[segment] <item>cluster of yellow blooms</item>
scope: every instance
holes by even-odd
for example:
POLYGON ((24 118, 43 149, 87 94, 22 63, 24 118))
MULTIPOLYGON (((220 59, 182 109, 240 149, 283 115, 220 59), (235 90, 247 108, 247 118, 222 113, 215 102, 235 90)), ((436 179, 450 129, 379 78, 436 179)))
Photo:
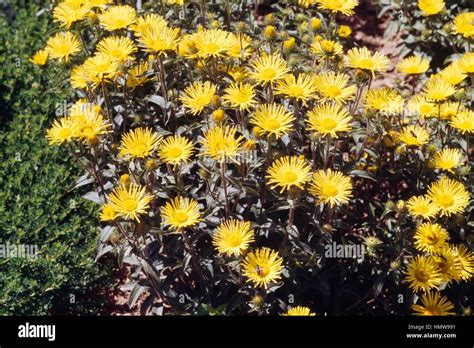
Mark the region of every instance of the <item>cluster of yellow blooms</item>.
MULTIPOLYGON (((252 250, 250 245, 257 240, 251 222, 233 218, 227 195, 227 163, 241 164, 242 180, 248 176, 247 167, 242 164, 241 155, 256 150, 266 158, 265 177, 268 186, 294 204, 308 191, 318 205, 329 208, 330 214, 338 207, 349 204, 353 196, 352 177, 335 166, 331 155, 361 122, 372 123, 385 116, 400 126, 399 131, 385 131, 381 138, 391 143, 399 154, 416 151, 431 141, 440 121, 447 138, 449 134, 468 135, 474 133, 474 112, 463 105, 458 96, 467 86, 469 76, 474 77, 474 52, 467 52, 424 82, 422 90, 408 100, 393 88, 371 88, 372 81, 391 67, 390 58, 379 52, 372 52, 364 47, 345 50, 343 41, 351 35, 351 28, 336 23, 335 17, 353 15, 359 0, 295 0, 302 9, 316 9, 332 16, 327 22, 317 16, 301 22, 299 29, 306 33, 304 38, 289 35, 270 13, 260 36, 244 33, 245 23, 237 23, 235 33, 221 28, 218 20, 209 28, 199 26, 195 32, 173 26, 170 20, 156 13, 139 13, 129 5, 113 5, 111 0, 65 0, 54 7, 53 18, 64 29, 48 39, 45 48, 32 57, 33 63, 43 67, 51 59, 71 69, 70 83, 83 96, 72 107, 68 115, 57 120, 46 133, 50 144, 74 143, 95 157, 100 152, 130 171, 115 178, 118 183, 112 192, 105 196, 100 220, 116 224, 128 221, 142 223, 153 216, 159 201, 151 178, 162 163, 174 177, 177 185, 182 184, 181 169, 195 158, 210 158, 220 166, 226 202, 226 217, 212 236, 212 242, 218 253, 240 260, 242 274, 257 287, 265 288, 281 279, 284 264, 279 252, 265 247, 252 250), (126 111, 130 96, 146 86, 155 86, 162 100, 164 132, 151 122, 140 124, 141 117, 126 111), (94 28, 99 38, 92 53, 80 31, 84 28, 94 28), (274 151, 278 142, 297 144, 301 149, 284 154, 274 151), (198 116, 201 131, 198 139, 189 137, 191 125, 198 116), (121 112, 111 107, 111 92, 123 99, 121 112), (305 58, 303 65, 296 64, 291 53, 299 49, 305 58), (313 157, 310 161, 301 150, 308 143, 313 157), (318 164, 316 148, 320 145, 323 150, 322 165, 318 164), (184 81, 170 81, 167 74, 171 71, 184 81)), ((463 245, 447 244, 448 232, 437 223, 426 222, 418 226, 414 239, 415 248, 426 254, 412 259, 409 264, 407 279, 415 291, 437 289, 441 284, 468 280, 474 275, 474 255, 463 245)), ((430 186, 426 195, 413 197, 407 202, 408 212, 416 219, 431 221, 435 218, 462 213, 469 203, 469 194, 462 182, 444 176, 430 186)), ((202 206, 181 187, 179 194, 165 203, 160 210, 162 224, 180 233, 197 226, 206 219, 202 206)), ((433 167, 451 175, 463 163, 465 155, 459 149, 445 147, 430 159, 433 167)), ((415 312, 427 314, 447 314, 454 306, 438 293, 428 293, 422 296, 423 306, 413 306, 415 312)), ((412 77, 424 75, 430 68, 430 61, 420 56, 411 56, 399 61, 397 70, 412 77)), ((459 14, 454 20, 455 32, 466 38, 473 38, 473 12, 459 14)), ((420 0, 419 7, 428 16, 434 15, 443 10, 444 1, 420 0)), ((294 307, 286 315, 314 315, 307 307, 294 307)), ((186 8, 186 0, 163 2, 178 11, 186 8)))

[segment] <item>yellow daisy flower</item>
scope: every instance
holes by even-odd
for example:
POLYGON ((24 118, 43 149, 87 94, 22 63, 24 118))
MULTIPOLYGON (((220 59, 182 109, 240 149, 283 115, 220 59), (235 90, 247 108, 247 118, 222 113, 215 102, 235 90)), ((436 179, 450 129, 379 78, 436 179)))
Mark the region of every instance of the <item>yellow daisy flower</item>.
POLYGON ((458 113, 454 116, 451 118, 450 125, 461 133, 463 134, 468 133, 473 133, 474 131, 474 112, 470 110, 466 110, 458 113))
POLYGON ((386 88, 379 89, 372 89, 368 91, 366 95, 365 106, 366 110, 371 110, 383 112, 389 114, 401 113, 403 110, 404 103, 403 99, 395 89, 386 88))
POLYGON ((455 168, 461 164, 462 156, 463 158, 461 151, 458 149, 453 149, 447 148, 435 154, 433 161, 435 168, 441 169, 453 173, 453 168, 455 168))
POLYGON ((149 61, 145 61, 141 63, 136 65, 127 71, 128 73, 126 80, 127 87, 133 90, 137 87, 145 84, 150 81, 155 79, 155 77, 149 75, 150 63, 149 61))
POLYGON ((418 6, 425 16, 429 16, 438 14, 439 13, 444 9, 445 5, 444 0, 418 0, 418 6))
POLYGON ((462 212, 469 203, 469 194, 464 185, 458 181, 450 179, 446 177, 442 177, 440 180, 430 185, 428 192, 428 196, 432 199, 434 204, 440 208, 440 216, 450 216, 462 212))
POLYGON ((61 27, 69 29, 73 23, 81 20, 85 18, 88 14, 92 7, 86 2, 80 1, 64 1, 56 6, 53 11, 53 16, 54 22, 59 22, 61 27))
POLYGON ((281 274, 283 267, 283 259, 279 256, 277 252, 268 248, 260 248, 254 252, 247 254, 241 265, 243 271, 243 275, 247 277, 249 282, 253 282, 258 287, 267 288, 270 283, 275 282, 281 279, 281 274))
POLYGON ((430 67, 429 60, 418 56, 414 55, 405 58, 400 61, 397 65, 397 70, 407 75, 416 75, 421 74, 427 71, 430 67))
POLYGON ((364 70, 368 71, 372 73, 372 76, 376 72, 383 72, 387 70, 390 64, 388 57, 378 52, 372 53, 365 47, 360 48, 353 48, 347 52, 348 65, 352 68, 364 70))
POLYGON ((138 17, 130 27, 136 37, 139 37, 146 31, 150 28, 154 28, 157 32, 161 28, 167 27, 168 23, 163 17, 154 13, 148 13, 141 17, 138 17))
POLYGON ((445 102, 441 104, 440 112, 439 113, 440 119, 445 120, 449 120, 456 115, 461 112, 465 112, 467 109, 459 102, 445 102))
POLYGON ((111 31, 128 27, 130 25, 134 22, 136 17, 136 13, 135 9, 130 6, 126 5, 119 5, 117 6, 112 6, 102 12, 98 16, 100 23, 106 30, 111 31))
POLYGON ((433 253, 447 245, 447 241, 449 238, 449 234, 442 226, 438 224, 424 223, 418 227, 414 236, 414 244, 417 250, 433 253))
POLYGON ((108 203, 103 205, 101 210, 100 217, 99 217, 101 221, 107 222, 108 221, 112 221, 116 219, 117 215, 117 213, 111 203, 108 203))
POLYGON ((349 75, 342 73, 335 73, 331 71, 330 72, 322 73, 318 75, 314 78, 317 91, 318 91, 321 96, 322 101, 333 101, 337 103, 345 103, 348 101, 353 99, 356 91, 356 85, 348 85, 349 81, 349 75))
POLYGON ((241 110, 247 110, 247 111, 251 108, 253 108, 256 103, 255 99, 256 95, 253 86, 247 83, 234 83, 226 88, 222 97, 224 104, 233 108, 237 108, 241 110))
POLYGON ((190 109, 192 114, 196 115, 202 112, 206 106, 208 106, 212 103, 214 95, 216 94, 216 86, 208 81, 204 82, 196 81, 185 89, 183 94, 180 98, 181 102, 183 103, 184 107, 190 109))
POLYGON ((237 257, 249 248, 249 244, 255 241, 254 236, 254 232, 251 227, 251 223, 247 221, 243 221, 232 219, 220 224, 213 237, 213 244, 220 254, 224 254, 229 256, 233 255, 237 257))
POLYGON ((274 189, 280 188, 280 194, 287 190, 297 187, 300 189, 304 189, 304 185, 310 178, 310 168, 303 156, 285 156, 275 161, 268 170, 266 177, 268 180, 268 184, 274 189))
POLYGON ((276 104, 264 104, 255 110, 255 114, 251 117, 250 122, 254 125, 258 127, 262 130, 263 134, 272 135, 276 138, 280 138, 283 134, 288 134, 293 127, 293 125, 295 118, 292 113, 288 112, 282 105, 276 104))
POLYGON ((297 78, 292 74, 288 74, 282 79, 278 81, 275 90, 275 95, 283 95, 301 102, 305 105, 307 100, 315 97, 316 87, 314 83, 313 79, 310 75, 301 73, 303 74, 299 74, 297 78))
POLYGON ((44 66, 47 62, 47 61, 49 54, 47 50, 43 49, 38 51, 28 60, 31 62, 36 65, 40 66, 44 66))
POLYGON ((87 77, 85 70, 84 72, 84 68, 83 64, 78 66, 74 67, 71 72, 70 82, 72 87, 78 89, 85 89, 89 87, 88 84, 89 83, 87 77))
POLYGON ((345 175, 341 172, 329 169, 327 170, 318 170, 313 175, 310 187, 309 192, 318 198, 318 204, 325 203, 332 207, 340 205, 347 204, 352 196, 352 187, 351 178, 345 175))
POLYGON ((240 136, 236 137, 236 128, 227 126, 225 127, 217 126, 205 132, 202 142, 203 151, 202 154, 210 157, 215 160, 223 161, 227 158, 232 158, 237 156, 241 147, 241 143, 244 137, 240 136))
POLYGON ((146 188, 132 182, 129 186, 122 185, 115 188, 113 192, 107 197, 110 202, 110 207, 114 209, 118 217, 121 217, 128 220, 135 220, 140 222, 139 215, 145 214, 149 208, 149 204, 152 200, 153 196, 146 193, 146 188))
POLYGON ((435 250, 432 256, 432 259, 439 268, 442 281, 448 285, 453 281, 461 281, 463 268, 459 257, 457 248, 455 246, 446 244, 442 247, 435 250))
POLYGON ((251 64, 251 69, 249 70, 249 74, 250 78, 255 79, 258 83, 262 84, 266 84, 271 83, 284 77, 290 70, 287 65, 287 62, 278 54, 274 54, 270 56, 266 55, 258 58, 251 64))
POLYGON ((60 32, 55 35, 49 38, 46 44, 46 50, 51 58, 59 60, 61 62, 69 62, 70 56, 72 56, 76 53, 80 51, 80 43, 78 39, 75 35, 70 32, 60 32))
POLYGON ((457 63, 462 72, 466 73, 467 74, 474 74, 474 52, 466 52, 457 62, 457 63))
POLYGON ((179 231, 184 228, 193 226, 199 223, 202 219, 200 210, 196 201, 190 198, 176 197, 176 198, 167 202, 165 206, 161 208, 161 216, 164 224, 172 227, 179 231))
POLYGON ((114 58, 121 63, 123 63, 128 60, 133 59, 133 55, 137 50, 132 40, 126 37, 122 36, 110 36, 103 39, 98 43, 97 48, 97 52, 105 54, 110 56, 114 58))
POLYGON ((166 26, 156 26, 152 25, 140 33, 142 34, 138 37, 139 45, 145 49, 145 51, 155 53, 159 55, 166 55, 167 51, 175 51, 178 44, 178 37, 180 30, 177 28, 170 28, 166 26))
POLYGON ((461 13, 456 16, 454 20, 454 29, 455 33, 463 35, 466 39, 474 38, 474 12, 464 12, 466 13, 461 13))
POLYGON ((455 315, 452 311, 454 309, 454 305, 444 296, 443 296, 438 292, 428 292, 421 295, 421 304, 413 304, 411 307, 415 315, 422 316, 442 316, 455 315))
POLYGON ((352 118, 346 110, 337 105, 326 103, 316 107, 308 113, 306 121, 307 125, 307 130, 317 132, 324 136, 328 136, 334 138, 338 138, 338 132, 346 132, 352 130, 352 118))
POLYGON ((429 139, 429 133, 423 128, 416 125, 411 125, 404 127, 401 131, 397 133, 399 140, 409 146, 414 146, 418 147, 428 143, 429 139))
POLYGON ((435 217, 439 211, 439 207, 433 204, 433 202, 430 197, 426 196, 415 196, 410 198, 407 202, 407 208, 410 214, 414 217, 420 217, 424 219, 430 219, 435 217))
POLYGON ((46 136, 48 140, 49 144, 55 144, 59 145, 65 142, 71 141, 77 134, 77 130, 78 126, 77 121, 74 117, 67 116, 55 121, 52 126, 47 130, 47 134, 46 136))
POLYGON ((312 313, 310 309, 308 307, 298 306, 287 310, 287 312, 282 315, 285 316, 315 316, 315 313, 312 313))
POLYGON ((354 14, 354 8, 359 5, 359 0, 317 0, 318 8, 322 10, 327 10, 334 13, 340 13, 347 16, 350 16, 354 14))
POLYGON ((120 149, 124 155, 128 155, 131 159, 140 158, 144 158, 150 156, 156 150, 158 146, 161 141, 161 137, 155 132, 148 128, 136 128, 138 129, 131 130, 123 136, 120 145, 120 149))
POLYGON ((210 57, 214 58, 226 56, 228 52, 234 48, 235 40, 232 34, 226 31, 219 29, 212 29, 208 30, 203 30, 197 33, 193 34, 190 38, 192 48, 191 53, 189 56, 193 58, 201 58, 205 59, 210 57))
POLYGON ((439 102, 445 100, 451 96, 456 92, 455 88, 450 84, 444 81, 443 79, 434 77, 429 80, 424 89, 424 93, 427 98, 433 101, 439 102))
POLYGON ((188 163, 194 151, 193 143, 186 138, 181 136, 175 135, 176 136, 171 136, 162 141, 158 149, 158 154, 160 158, 163 162, 168 164, 177 165, 181 163, 188 163))
POLYGON ((437 289, 440 284, 441 286, 442 280, 440 275, 440 271, 436 264, 431 258, 424 256, 418 256, 410 259, 408 266, 406 273, 406 280, 411 283, 409 286, 416 292, 423 290, 424 292, 428 291, 432 289, 437 289))
POLYGON ((114 80, 119 72, 120 63, 113 57, 107 54, 103 53, 99 53, 94 56, 89 58, 84 62, 83 66, 83 70, 86 77, 86 82, 94 86, 101 85, 102 81, 106 82, 114 80))
POLYGON ((326 58, 330 58, 331 59, 342 54, 343 50, 343 48, 341 44, 337 42, 330 40, 321 40, 319 41, 315 41, 311 46, 311 51, 320 58, 322 59, 326 58))
POLYGON ((460 280, 464 280, 466 281, 470 279, 474 276, 474 255, 472 251, 468 249, 465 245, 460 244, 455 247, 457 252, 457 259, 461 267, 460 280))
POLYGON ((459 84, 467 78, 467 76, 461 69, 457 61, 455 61, 442 70, 436 75, 440 78, 445 82, 454 86, 459 84))

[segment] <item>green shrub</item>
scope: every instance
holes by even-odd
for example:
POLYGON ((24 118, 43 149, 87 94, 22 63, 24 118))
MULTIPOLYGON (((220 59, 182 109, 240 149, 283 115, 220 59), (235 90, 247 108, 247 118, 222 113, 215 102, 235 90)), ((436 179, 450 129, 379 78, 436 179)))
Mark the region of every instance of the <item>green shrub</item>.
POLYGON ((66 154, 65 149, 47 146, 45 131, 54 117, 56 106, 62 102, 67 91, 56 71, 49 71, 49 77, 40 77, 44 74, 27 61, 29 57, 47 36, 50 21, 47 12, 39 12, 40 7, 30 2, 10 1, 8 6, 0 9, 0 218, 0 244, 37 244, 40 254, 37 260, 21 258, 0 258, 0 315, 43 315, 49 313, 67 313, 88 314, 100 308, 98 300, 91 301, 89 297, 98 285, 104 284, 104 273, 103 266, 94 262, 97 233, 95 205, 81 198, 81 192, 72 188, 79 169, 66 154))

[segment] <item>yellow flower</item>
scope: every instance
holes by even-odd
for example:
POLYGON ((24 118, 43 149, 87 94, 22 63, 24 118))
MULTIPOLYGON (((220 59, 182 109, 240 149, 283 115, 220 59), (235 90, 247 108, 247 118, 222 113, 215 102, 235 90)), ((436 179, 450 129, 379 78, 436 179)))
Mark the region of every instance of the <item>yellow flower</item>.
POLYGON ((454 20, 454 31, 458 34, 462 34, 465 38, 469 39, 474 37, 474 12, 464 12, 466 13, 461 13, 456 16, 454 20))
POLYGON ((282 105, 276 104, 265 104, 256 109, 255 114, 251 117, 250 122, 254 125, 260 128, 264 134, 271 135, 275 136, 275 138, 280 138, 283 134, 288 134, 293 127, 293 125, 295 118, 292 113, 288 112, 282 105))
POLYGON ((404 142, 407 146, 421 146, 429 142, 429 133, 423 128, 416 125, 410 125, 405 127, 398 133, 398 137, 400 141, 404 142))
POLYGON ((225 119, 225 111, 222 109, 218 109, 214 111, 212 115, 213 116, 213 120, 217 123, 220 123, 224 121, 225 119))
POLYGON ((40 66, 44 66, 47 62, 48 57, 49 55, 47 50, 43 49, 38 51, 28 60, 31 62, 36 65, 40 66))
POLYGON ((455 128, 460 132, 463 134, 466 133, 473 133, 474 131, 474 112, 470 110, 466 110, 458 113, 454 116, 451 119, 450 123, 451 127, 455 128))
POLYGON ((253 86, 247 83, 234 83, 226 88, 224 92, 223 98, 224 104, 225 104, 233 108, 238 108, 241 110, 248 110, 253 107, 256 103, 255 98, 256 95, 253 86))
POLYGON ((383 72, 387 70, 390 64, 388 57, 378 52, 372 53, 365 47, 360 48, 353 48, 347 52, 348 65, 352 68, 360 69, 368 71, 373 74, 376 72, 383 72))
POLYGON ((146 83, 154 79, 154 77, 149 76, 148 71, 149 73, 150 63, 147 61, 142 62, 142 63, 135 65, 129 70, 128 69, 128 74, 126 78, 126 83, 128 88, 133 89, 146 83))
MULTIPOLYGON (((93 144, 97 141, 98 136, 109 132, 110 124, 103 119, 102 113, 99 108, 87 107, 80 113, 75 114, 74 118, 75 117, 77 124, 77 137, 86 142, 93 144)), ((71 116, 75 113, 71 110, 71 116)))
POLYGON ((215 160, 223 161, 227 158, 232 158, 237 156, 240 149, 243 138, 242 136, 236 137, 236 128, 227 126, 224 128, 220 126, 217 126, 205 132, 202 142, 203 150, 202 154, 210 157, 215 160))
POLYGON ((71 72, 70 82, 72 87, 78 89, 84 89, 88 88, 88 82, 86 72, 85 73, 83 64, 78 66, 74 67, 71 72))
POLYGON ((318 204, 325 203, 332 207, 344 204, 347 204, 352 196, 352 187, 351 178, 338 171, 329 170, 318 170, 313 175, 309 192, 317 197, 318 197, 318 204))
POLYGON ((311 6, 316 4, 317 2, 317 0, 298 0, 298 5, 305 8, 309 8, 311 6))
POLYGON ((161 208, 161 216, 164 224, 172 227, 179 231, 184 228, 196 225, 198 223, 202 220, 200 210, 196 201, 190 198, 176 197, 175 199, 167 202, 165 206, 161 208))
POLYGON ((290 71, 285 60, 281 58, 279 54, 274 54, 270 56, 266 55, 258 58, 251 64, 251 68, 249 72, 250 77, 258 81, 259 83, 264 84, 271 83, 282 78, 290 71))
POLYGON ((434 165, 437 168, 448 171, 453 173, 453 169, 461 164, 462 154, 460 150, 456 149, 451 149, 447 148, 449 149, 444 149, 436 154, 433 159, 434 165))
POLYGON ((132 40, 126 37, 120 36, 110 36, 100 41, 97 46, 97 52, 105 54, 117 59, 121 64, 130 59, 134 59, 133 55, 137 50, 132 40))
POLYGON ((54 122, 50 129, 48 129, 46 137, 47 137, 49 144, 55 144, 59 145, 64 142, 68 142, 72 140, 77 134, 77 129, 78 125, 76 119, 69 116, 67 116, 55 121, 54 122))
POLYGON ((193 51, 190 57, 194 58, 196 57, 205 59, 210 57, 214 58, 226 56, 230 50, 234 49, 235 39, 231 33, 220 29, 212 29, 208 30, 204 30, 192 35, 190 39, 191 46, 193 51))
POLYGON ((229 256, 238 256, 248 249, 250 243, 254 242, 254 232, 251 227, 251 223, 247 221, 242 221, 231 219, 220 224, 213 237, 213 244, 220 254, 225 254, 229 256))
POLYGON ((439 211, 439 207, 433 204, 433 202, 430 197, 426 196, 414 196, 408 200, 407 205, 408 210, 410 214, 414 217, 420 217, 424 219, 429 219, 434 218, 439 211))
POLYGON ((426 85, 424 89, 424 93, 427 98, 436 102, 443 101, 448 98, 456 92, 455 88, 450 84, 444 81, 443 79, 434 77, 430 79, 426 85))
POLYGON ((466 52, 457 62, 461 71, 467 74, 474 74, 474 52, 466 52))
POLYGON ((352 31, 350 27, 345 25, 341 25, 338 30, 338 36, 342 38, 346 38, 350 36, 352 32, 352 31))
POLYGON ((156 149, 161 141, 161 137, 155 132, 148 128, 136 128, 138 129, 131 130, 122 137, 120 148, 124 155, 128 155, 131 159, 140 158, 144 158, 150 156, 156 149))
POLYGON ((170 28, 166 26, 159 26, 151 25, 146 29, 142 32, 138 39, 140 46, 144 48, 146 52, 151 52, 156 53, 159 55, 165 55, 167 51, 175 51, 178 43, 178 37, 180 30, 177 28, 170 28))
POLYGON ((117 213, 112 204, 108 203, 103 205, 101 211, 100 216, 100 220, 103 221, 113 221, 117 217, 117 213))
POLYGON ((122 217, 128 220, 132 219, 140 222, 139 215, 145 214, 149 208, 149 204, 153 198, 152 196, 146 193, 146 188, 137 184, 133 183, 127 186, 121 185, 115 188, 113 192, 109 195, 108 199, 110 202, 110 207, 114 209, 118 217, 122 217))
POLYGON ((453 281, 461 282, 463 268, 459 256, 458 251, 456 247, 452 245, 445 245, 433 252, 432 259, 439 269, 442 281, 448 285, 453 281))
POLYGON ((340 13, 347 16, 351 16, 355 13, 353 9, 359 4, 359 0, 317 0, 318 6, 319 9, 326 10, 330 11, 334 13, 340 13))
POLYGON ((303 156, 285 156, 275 161, 268 170, 266 177, 270 186, 275 190, 278 186, 280 189, 280 194, 287 190, 297 187, 303 189, 305 184, 310 178, 310 168, 303 156))
POLYGON ((180 99, 183 104, 185 108, 191 109, 191 114, 196 115, 202 112, 206 106, 210 105, 216 92, 216 86, 208 81, 204 82, 196 81, 184 90, 184 95, 181 96, 180 99))
POLYGON ((430 290, 433 288, 437 289, 440 284, 441 286, 442 280, 440 275, 440 271, 436 264, 432 259, 425 256, 418 256, 410 259, 409 263, 408 268, 406 272, 406 280, 411 283, 409 286, 416 292, 422 290, 425 292, 430 290))
POLYGON ((295 46, 296 42, 296 39, 294 37, 290 37, 284 41, 283 44, 283 48, 285 53, 287 53, 291 51, 295 46))
POLYGON ((445 5, 444 0, 418 0, 418 6, 423 13, 427 16, 435 15, 442 11, 443 10, 445 5))
POLYGON ((287 310, 287 312, 282 316, 315 316, 315 313, 312 313, 308 307, 299 306, 292 308, 287 310))
POLYGON ((98 15, 100 23, 106 30, 111 31, 128 27, 130 25, 134 22, 136 17, 136 13, 135 9, 127 5, 119 5, 110 7, 98 15))
POLYGON ((472 278, 474 274, 474 254, 464 245, 460 244, 455 247, 457 254, 457 259, 460 264, 461 268, 460 279, 466 281, 472 278))
POLYGON ((345 109, 333 104, 326 103, 315 107, 313 110, 308 112, 306 123, 307 123, 307 130, 317 132, 324 136, 328 136, 334 138, 338 138, 338 132, 346 132, 352 130, 352 118, 345 109))
POLYGON ((421 295, 421 305, 417 304, 412 305, 411 307, 415 315, 422 316, 442 316, 455 315, 452 311, 454 309, 454 305, 444 296, 443 296, 438 292, 428 292, 421 295))
POLYGON ((176 135, 168 137, 163 141, 161 143, 159 147, 158 152, 160 158, 163 162, 168 164, 177 165, 181 163, 188 163, 194 151, 193 144, 187 138, 180 136, 176 135))
POLYGON ((46 50, 51 58, 59 60, 61 62, 69 62, 70 56, 72 56, 76 53, 80 51, 80 43, 76 36, 70 32, 59 32, 54 36, 49 38, 46 44, 46 50))
POLYGON ((400 61, 397 65, 397 69, 401 72, 407 75, 414 75, 421 74, 425 72, 429 69, 430 64, 428 59, 423 58, 419 56, 414 55, 405 58, 400 61))
POLYGON ((243 275, 250 279, 246 280, 253 283, 258 287, 267 288, 270 283, 275 282, 281 279, 281 274, 283 267, 283 259, 279 256, 277 252, 268 248, 260 248, 254 252, 247 254, 247 255, 241 265, 243 271, 243 275))
POLYGON ((429 186, 428 195, 432 200, 434 204, 440 208, 440 216, 450 216, 462 212, 469 203, 469 194, 463 184, 459 182, 443 176, 441 179, 429 186))
POLYGON ((83 67, 84 73, 86 77, 86 82, 92 84, 93 86, 97 86, 104 82, 112 81, 116 78, 119 71, 119 63, 116 59, 109 55, 104 53, 99 53, 94 56, 89 58, 84 62, 83 67))
POLYGON ((445 102, 441 104, 440 114, 440 118, 443 120, 449 120, 460 112, 465 112, 467 109, 459 102, 445 102))
POLYGON ((461 69, 458 62, 456 61, 455 61, 439 72, 436 76, 440 77, 443 81, 454 86, 457 85, 463 81, 467 78, 467 76, 461 69))
POLYGON ((300 101, 305 105, 307 100, 311 98, 315 97, 316 87, 314 83, 313 79, 310 75, 301 73, 303 74, 299 74, 297 78, 292 74, 286 75, 283 79, 278 81, 275 90, 275 94, 280 95, 284 95, 295 100, 300 101))
POLYGON ((343 48, 341 44, 337 42, 330 40, 321 40, 319 41, 315 41, 311 46, 311 50, 313 53, 317 55, 321 58, 333 58, 337 56, 342 54, 343 50, 343 48))
POLYGON ((449 239, 449 235, 447 231, 438 224, 424 223, 417 228, 414 238, 414 244, 416 248, 420 251, 424 251, 432 253, 437 251, 447 245, 447 240, 449 239))
POLYGON ((356 91, 356 85, 348 85, 349 79, 349 75, 342 73, 335 73, 331 71, 330 72, 322 73, 318 75, 314 78, 316 87, 318 91, 321 96, 323 101, 333 101, 337 103, 344 103, 348 101, 353 99, 356 91))
POLYGON ((85 18, 88 14, 92 7, 86 2, 80 1, 65 1, 60 3, 54 8, 53 13, 54 22, 59 22, 61 27, 66 27, 64 28, 69 29, 74 22, 79 21, 85 18))
POLYGON ((403 110, 404 103, 403 99, 396 90, 385 87, 381 89, 372 89, 368 91, 366 95, 365 108, 368 110, 373 110, 387 113, 388 114, 392 114, 401 113, 403 110))
POLYGON ((419 116, 423 119, 435 116, 438 112, 438 108, 436 104, 425 97, 421 95, 416 95, 409 101, 407 105, 409 112, 419 116))
POLYGON ((140 37, 142 34, 150 28, 153 28, 158 31, 160 28, 167 27, 168 23, 163 17, 154 13, 148 13, 143 16, 136 19, 133 24, 130 25, 130 28, 134 33, 136 37, 140 37))

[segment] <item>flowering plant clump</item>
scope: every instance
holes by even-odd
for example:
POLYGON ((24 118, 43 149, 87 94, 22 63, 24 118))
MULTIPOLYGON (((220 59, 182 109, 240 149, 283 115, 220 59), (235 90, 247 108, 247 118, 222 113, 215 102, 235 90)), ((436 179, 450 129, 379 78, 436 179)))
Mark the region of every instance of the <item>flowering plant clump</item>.
MULTIPOLYGON (((100 232, 97 257, 114 252, 121 267, 131 267, 130 307, 143 295, 142 313, 167 314, 272 314, 276 315, 399 314, 441 315, 469 313, 469 300, 463 291, 474 274, 474 256, 469 245, 472 241, 472 192, 469 139, 473 132, 472 89, 474 53, 464 50, 449 59, 439 72, 422 56, 407 57, 395 67, 390 56, 353 44, 350 27, 340 24, 348 16, 357 16, 358 0, 323 1, 179 1, 143 2, 143 7, 106 0, 65 0, 54 7, 53 16, 60 29, 31 60, 39 66, 60 65, 70 74, 70 83, 77 93, 67 114, 59 118, 46 133, 50 144, 67 146, 85 170, 77 185, 94 183, 95 189, 86 196, 100 204, 100 232), (404 77, 395 88, 381 87, 380 74, 398 68, 404 77)), ((436 11, 437 1, 424 1, 428 12, 436 11)))

